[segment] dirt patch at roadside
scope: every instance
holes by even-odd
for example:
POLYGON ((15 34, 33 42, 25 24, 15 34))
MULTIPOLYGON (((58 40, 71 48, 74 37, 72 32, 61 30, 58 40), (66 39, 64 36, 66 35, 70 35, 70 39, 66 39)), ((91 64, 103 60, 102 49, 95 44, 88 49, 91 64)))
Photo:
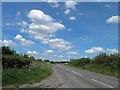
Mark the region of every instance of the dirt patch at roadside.
POLYGON ((59 80, 53 71, 52 75, 47 78, 42 80, 42 81, 31 84, 25 84, 17 87, 20 88, 56 88, 61 85, 60 81, 59 80))

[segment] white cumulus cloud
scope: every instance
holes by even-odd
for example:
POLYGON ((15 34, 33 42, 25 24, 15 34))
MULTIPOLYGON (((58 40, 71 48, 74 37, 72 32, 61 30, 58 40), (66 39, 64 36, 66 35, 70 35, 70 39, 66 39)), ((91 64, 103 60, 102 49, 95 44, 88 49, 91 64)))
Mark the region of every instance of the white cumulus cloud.
POLYGON ((76 20, 76 17, 72 16, 68 18, 71 20, 76 20))
POLYGON ((45 50, 45 53, 50 54, 56 52, 53 50, 45 50))
POLYGON ((64 12, 65 14, 69 14, 70 13, 70 9, 66 9, 64 12))
POLYGON ((54 33, 59 30, 64 29, 65 29, 65 26, 62 24, 58 22, 55 22, 53 18, 50 16, 46 14, 42 11, 40 10, 38 10, 34 9, 36 10, 31 10, 28 15, 28 16, 31 20, 32 22, 29 26, 29 32, 39 33, 48 34, 54 33))
POLYGON ((28 14, 29 19, 30 17, 31 22, 32 23, 28 24, 28 28, 27 29, 25 28, 21 29, 21 32, 26 33, 27 33, 32 36, 35 40, 39 40, 41 43, 42 44, 46 44, 50 46, 50 48, 52 48, 62 50, 68 50, 72 48, 71 43, 67 41, 63 40, 65 39, 56 38, 56 37, 55 33, 59 30, 65 29, 65 26, 59 22, 55 21, 52 17, 44 13, 43 11, 34 9, 35 10, 31 10, 28 14))
POLYGON ((85 50, 85 53, 91 54, 94 53, 102 53, 106 51, 102 48, 100 47, 92 47, 91 49, 85 50))
POLYGON ((58 1, 56 0, 48 0, 48 3, 50 3, 51 7, 56 8, 60 7, 59 6, 58 1))
POLYGON ((109 8, 112 7, 108 4, 106 4, 105 7, 109 8))
POLYGON ((0 46, 10 46, 11 47, 16 45, 12 40, 8 40, 4 39, 6 40, 1 41, 3 40, 0 40, 0 46))
POLYGON ((75 10, 77 8, 75 7, 77 4, 76 0, 67 0, 65 3, 66 8, 69 9, 67 8, 75 10))
POLYGON ((62 55, 57 56, 60 58, 61 58, 65 57, 62 55))
POLYGON ((16 15, 18 18, 21 14, 19 11, 17 11, 16 15))
POLYGON ((19 25, 23 27, 24 27, 28 26, 27 21, 26 23, 23 19, 22 21, 17 23, 17 25, 19 25))
POLYGON ((78 53, 74 51, 71 51, 66 54, 71 54, 75 55, 78 54, 78 53))
POLYGON ((71 11, 72 10, 76 10, 76 6, 77 4, 76 0, 68 0, 65 2, 66 10, 64 12, 65 14, 69 14, 71 11))
POLYGON ((118 49, 104 49, 100 47, 92 47, 91 49, 85 50, 85 53, 91 54, 94 53, 107 53, 111 54, 118 53, 118 49))
POLYGON ((56 38, 54 39, 50 39, 49 42, 49 46, 52 48, 58 48, 58 49, 63 51, 66 50, 70 50, 72 48, 71 43, 62 39, 56 38))
POLYGON ((109 23, 117 24, 119 21, 119 16, 117 15, 118 16, 113 16, 107 19, 106 22, 109 23))
POLYGON ((105 51, 111 54, 118 53, 118 50, 116 49, 108 49, 105 51))
POLYGON ((39 53, 35 51, 27 51, 28 52, 25 54, 31 55, 35 55, 39 53))
POLYGON ((22 45, 31 45, 35 43, 30 40, 27 40, 20 35, 18 35, 20 34, 16 35, 15 39, 21 42, 22 45))

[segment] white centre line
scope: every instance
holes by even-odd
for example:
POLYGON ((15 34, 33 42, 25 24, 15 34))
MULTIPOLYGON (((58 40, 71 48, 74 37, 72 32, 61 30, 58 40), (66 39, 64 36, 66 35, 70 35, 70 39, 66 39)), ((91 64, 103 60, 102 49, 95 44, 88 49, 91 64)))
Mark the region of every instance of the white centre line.
MULTIPOLYGON (((72 71, 74 74, 81 76, 83 76, 83 75, 74 71, 72 71)), ((64 69, 68 71, 70 71, 69 69, 65 68, 60 65, 58 65, 59 67, 64 69)))
POLYGON ((115 88, 111 86, 99 81, 94 79, 91 79, 94 81, 101 84, 111 88, 115 88))
POLYGON ((75 70, 74 72, 73 70, 72 72, 76 74, 75 70))
POLYGON ((74 71, 72 71, 73 73, 79 75, 79 76, 83 76, 83 75, 74 71))

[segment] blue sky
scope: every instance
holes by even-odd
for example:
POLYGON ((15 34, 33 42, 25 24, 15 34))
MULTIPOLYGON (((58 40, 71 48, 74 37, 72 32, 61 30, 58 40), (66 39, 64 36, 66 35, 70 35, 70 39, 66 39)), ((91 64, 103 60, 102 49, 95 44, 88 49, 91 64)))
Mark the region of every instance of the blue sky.
POLYGON ((20 53, 27 53, 27 54, 35 56, 37 58, 47 59, 54 60, 69 60, 72 58, 89 57, 93 57, 99 53, 105 52, 108 53, 114 53, 118 52, 118 7, 116 2, 112 3, 104 2, 90 2, 92 3, 84 2, 85 3, 80 2, 76 2, 72 1, 74 2, 44 2, 28 3, 30 2, 24 3, 3 3, 2 6, 2 41, 0 41, 3 45, 9 46, 13 48, 19 52, 20 53))

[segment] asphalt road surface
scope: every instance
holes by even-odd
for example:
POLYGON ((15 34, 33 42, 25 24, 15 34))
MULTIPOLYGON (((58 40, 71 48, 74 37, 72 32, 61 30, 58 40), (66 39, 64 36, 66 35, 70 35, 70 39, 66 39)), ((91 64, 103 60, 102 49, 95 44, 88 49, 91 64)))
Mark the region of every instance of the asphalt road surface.
POLYGON ((53 69, 56 75, 61 83, 61 85, 57 88, 118 88, 118 79, 113 77, 107 76, 92 72, 76 68, 71 67, 64 65, 59 64, 55 64, 54 66, 53 64, 53 69))

